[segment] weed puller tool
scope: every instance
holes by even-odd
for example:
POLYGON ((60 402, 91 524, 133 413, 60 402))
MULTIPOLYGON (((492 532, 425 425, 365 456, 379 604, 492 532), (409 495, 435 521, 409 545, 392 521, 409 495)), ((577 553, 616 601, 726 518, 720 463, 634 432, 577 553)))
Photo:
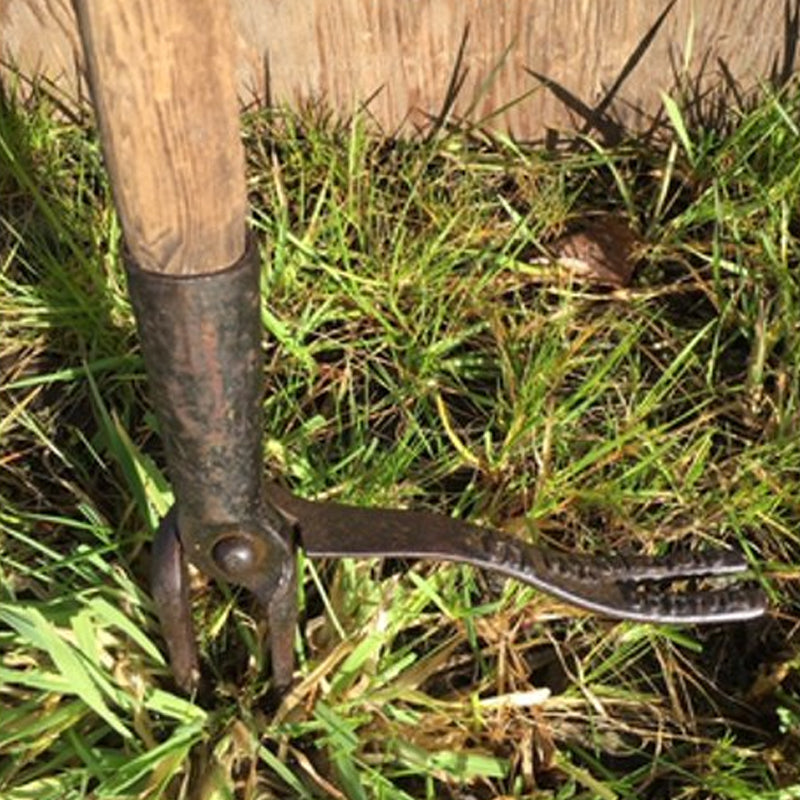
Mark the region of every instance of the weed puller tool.
POLYGON ((175 277, 145 273, 129 262, 129 285, 177 502, 157 533, 154 554, 153 589, 178 683, 190 687, 198 670, 186 580, 185 557, 208 575, 247 587, 259 600, 269 618, 274 679, 278 686, 290 682, 293 665, 293 634, 296 620, 294 549, 301 546, 309 557, 416 557, 465 562, 527 582, 570 603, 612 617, 661 622, 711 623, 748 619, 764 612, 766 603, 762 590, 734 584, 720 588, 676 588, 676 584, 703 577, 736 576, 747 568, 741 554, 729 551, 669 556, 662 559, 576 556, 536 547, 501 532, 431 513, 346 506, 334 503, 303 500, 263 478, 260 410, 262 375, 258 253, 251 240, 244 257, 228 269, 209 276, 175 277))
POLYGON ((668 557, 663 560, 577 557, 535 547, 502 533, 429 513, 360 508, 303 500, 262 478, 262 378, 259 263, 255 242, 245 234, 246 190, 233 75, 228 3, 197 0, 191 6, 162 0, 75 0, 106 161, 125 238, 129 287, 176 503, 157 531, 153 552, 153 591, 177 683, 189 689, 197 679, 198 663, 187 583, 187 559, 209 576, 248 588, 262 604, 269 622, 274 682, 286 686, 293 672, 293 633, 297 618, 295 552, 301 546, 310 557, 424 557, 465 562, 523 580, 570 603, 613 617, 672 622, 719 622, 748 619, 764 612, 767 603, 760 589, 731 585, 712 588, 719 576, 740 577, 746 566, 743 556, 729 552, 668 557))

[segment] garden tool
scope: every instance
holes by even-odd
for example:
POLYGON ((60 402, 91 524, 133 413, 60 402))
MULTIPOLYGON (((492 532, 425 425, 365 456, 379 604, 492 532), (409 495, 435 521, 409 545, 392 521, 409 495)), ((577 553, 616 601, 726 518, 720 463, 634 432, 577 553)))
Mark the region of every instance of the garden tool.
POLYGON ((177 683, 188 690, 197 684, 199 663, 192 625, 186 562, 213 578, 249 588, 262 607, 268 620, 274 685, 288 686, 293 674, 293 640, 297 620, 295 563, 298 547, 310 557, 423 557, 465 562, 521 579, 570 603, 613 617, 672 622, 719 622, 752 618, 764 612, 767 603, 761 590, 729 581, 746 571, 742 555, 728 552, 671 556, 662 560, 576 557, 533 546, 498 531, 427 513, 350 507, 304 500, 264 480, 261 408, 263 376, 258 253, 253 236, 246 239, 247 187, 232 58, 233 31, 229 4, 198 0, 191 4, 139 1, 76 0, 75 5, 104 155, 125 240, 129 287, 176 504, 158 528, 153 550, 153 592, 177 683))
POLYGON ((177 684, 187 690, 197 684, 199 663, 192 625, 186 561, 216 579, 247 587, 256 597, 268 618, 274 684, 287 687, 293 674, 293 638, 297 620, 295 558, 298 547, 310 558, 373 557, 426 558, 467 563, 521 580, 576 606, 608 617, 667 623, 708 623, 746 620, 764 613, 767 603, 761 588, 730 580, 742 576, 748 566, 741 553, 724 550, 675 554, 660 558, 579 556, 536 546, 500 531, 427 512, 355 507, 301 499, 280 485, 264 480, 261 410, 263 371, 261 339, 258 250, 251 236, 244 256, 229 268, 209 274, 178 276, 143 271, 128 257, 129 287, 176 502, 159 527, 153 549, 153 591, 177 684))

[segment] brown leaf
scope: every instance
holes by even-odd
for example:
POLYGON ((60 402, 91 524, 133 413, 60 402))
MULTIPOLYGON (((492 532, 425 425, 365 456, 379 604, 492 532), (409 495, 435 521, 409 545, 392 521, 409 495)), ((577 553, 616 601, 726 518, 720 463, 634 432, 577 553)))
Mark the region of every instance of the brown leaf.
POLYGON ((641 242, 623 218, 607 214, 598 217, 586 218, 577 223, 571 231, 558 238, 549 248, 553 260, 579 278, 595 284, 622 288, 630 283, 637 261, 636 252, 641 242))

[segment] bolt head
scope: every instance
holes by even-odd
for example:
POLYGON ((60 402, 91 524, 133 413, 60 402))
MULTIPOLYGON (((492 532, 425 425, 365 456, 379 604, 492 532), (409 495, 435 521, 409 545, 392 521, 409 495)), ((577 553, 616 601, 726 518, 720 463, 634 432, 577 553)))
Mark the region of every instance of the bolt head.
POLYGON ((239 535, 233 535, 222 539, 215 544, 212 551, 212 556, 215 563, 228 579, 234 582, 240 582, 252 573, 257 568, 258 558, 252 542, 246 537, 239 535))

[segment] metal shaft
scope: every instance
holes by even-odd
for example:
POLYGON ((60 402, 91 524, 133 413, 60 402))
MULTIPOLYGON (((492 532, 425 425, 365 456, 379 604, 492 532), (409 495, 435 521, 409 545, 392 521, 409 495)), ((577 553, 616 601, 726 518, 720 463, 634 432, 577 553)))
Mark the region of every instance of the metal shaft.
MULTIPOLYGON (((263 379, 261 339, 258 253, 252 238, 243 257, 226 269, 207 275, 177 276, 146 272, 128 260, 129 286, 151 390, 165 448, 168 472, 175 493, 179 539, 187 558, 206 574, 247 587, 269 608, 278 630, 271 630, 274 666, 278 682, 287 683, 291 675, 294 583, 294 555, 287 524, 265 499, 263 484, 261 400, 263 379)), ((156 593, 160 582, 176 581, 175 572, 155 565, 156 593)), ((168 619, 164 629, 176 629, 175 620, 168 619)), ((162 618, 173 607, 161 605, 162 618)))

